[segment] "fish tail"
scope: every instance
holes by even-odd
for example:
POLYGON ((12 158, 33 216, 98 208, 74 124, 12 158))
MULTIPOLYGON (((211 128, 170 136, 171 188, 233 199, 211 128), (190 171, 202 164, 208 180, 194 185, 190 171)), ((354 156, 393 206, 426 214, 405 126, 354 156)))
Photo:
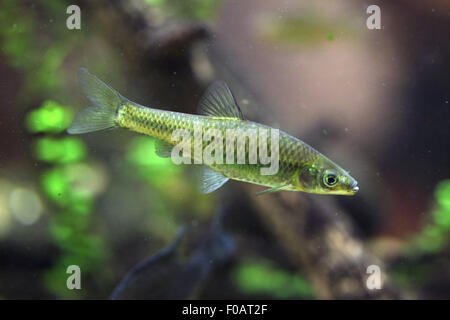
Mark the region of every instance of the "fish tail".
POLYGON ((76 115, 71 125, 66 131, 70 134, 79 134, 103 130, 110 129, 117 126, 116 120, 119 107, 127 100, 115 90, 92 74, 85 68, 80 68, 78 71, 78 77, 81 88, 84 94, 91 104, 76 115))

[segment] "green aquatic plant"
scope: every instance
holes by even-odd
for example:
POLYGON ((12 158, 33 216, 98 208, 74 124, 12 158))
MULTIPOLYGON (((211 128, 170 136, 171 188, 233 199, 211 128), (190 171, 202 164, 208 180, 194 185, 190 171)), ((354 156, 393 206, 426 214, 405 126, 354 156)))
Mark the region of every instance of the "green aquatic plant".
POLYGON ((54 101, 50 100, 46 100, 41 106, 40 108, 33 110, 27 114, 26 121, 26 126, 28 130, 32 133, 40 133, 44 132, 49 133, 59 133, 66 129, 70 124, 73 117, 72 111, 67 107, 61 105, 54 101))
POLYGON ((87 160, 88 153, 84 142, 79 139, 57 135, 66 130, 72 119, 73 114, 70 107, 62 106, 57 102, 49 100, 44 102, 42 106, 29 112, 25 119, 26 126, 30 133, 39 133, 45 135, 35 138, 33 145, 33 156, 38 161, 50 163, 52 166, 43 171, 40 177, 42 192, 53 206, 55 212, 49 219, 49 231, 50 237, 59 251, 52 268, 46 271, 43 276, 43 280, 47 288, 58 297, 65 298, 80 298, 84 295, 82 290, 69 290, 66 285, 68 275, 66 271, 68 266, 75 265, 80 267, 84 275, 91 275, 99 273, 103 276, 108 275, 100 271, 101 266, 105 264, 108 257, 108 250, 102 236, 92 232, 93 223, 92 214, 94 210, 96 197, 101 190, 99 183, 102 179, 100 170, 87 160))
MULTIPOLYGON (((52 216, 49 221, 49 229, 51 238, 60 251, 60 255, 53 268, 48 271, 44 278, 48 288, 59 297, 79 297, 84 293, 80 292, 75 294, 67 289, 65 282, 67 276, 65 269, 70 265, 78 265, 85 274, 97 274, 108 257, 108 250, 104 241, 100 234, 92 233, 93 222, 92 217, 96 194, 85 189, 77 190, 72 173, 80 163, 65 165, 57 165, 43 173, 41 182, 44 192, 49 200, 55 205, 57 213, 52 216)), ((88 176, 79 176, 79 179, 89 180, 87 184, 92 179, 88 176)))
POLYGON ((450 179, 446 179, 438 183, 434 192, 434 203, 428 217, 430 219, 420 232, 412 238, 405 248, 405 257, 408 259, 392 266, 390 273, 394 282, 401 287, 407 289, 413 289, 426 283, 432 277, 434 268, 429 258, 422 258, 437 255, 447 248, 450 237, 450 179))
POLYGON ((302 47, 313 46, 328 41, 334 41, 337 37, 342 38, 353 37, 356 33, 356 29, 347 21, 341 21, 324 17, 314 13, 301 13, 303 14, 289 15, 281 19, 277 16, 264 15, 260 17, 255 26, 256 31, 260 38, 271 43, 282 44, 292 46, 304 46, 302 47))
POLYGON ((147 4, 148 4, 154 8, 158 9, 166 15, 173 15, 179 18, 183 18, 200 20, 209 22, 213 20, 218 7, 222 0, 192 0, 188 1, 182 0, 145 0, 147 4))
POLYGON ((83 142, 79 139, 68 137, 59 139, 51 137, 43 137, 38 139, 37 139, 34 145, 34 155, 36 159, 43 162, 56 163, 68 163, 83 160, 86 156, 87 151, 85 146, 83 142))
POLYGON ((310 286, 307 280, 299 274, 293 274, 281 269, 277 268, 271 263, 267 261, 245 261, 238 265, 233 272, 233 279, 236 286, 243 292, 247 294, 255 294, 271 296, 282 299, 295 298, 313 298, 313 294, 310 286))
POLYGON ((431 211, 431 218, 427 225, 423 228, 422 232, 415 237, 410 245, 407 249, 408 254, 419 254, 429 252, 429 253, 438 252, 444 249, 450 238, 450 179, 439 182, 435 189, 434 195, 435 203, 431 211))
POLYGON ((127 161, 136 168, 136 174, 141 177, 146 179, 150 183, 156 186, 166 187, 178 179, 179 175, 181 172, 181 167, 174 164, 170 158, 164 158, 157 156, 155 149, 155 140, 147 137, 140 136, 132 139, 129 145, 126 155, 127 161))
POLYGON ((23 78, 22 92, 19 96, 22 103, 35 96, 42 96, 66 89, 66 81, 64 74, 63 63, 69 54, 80 42, 82 38, 73 33, 69 38, 65 26, 65 12, 68 5, 65 1, 46 1, 34 3, 32 7, 28 2, 17 0, 3 0, 0 12, 0 37, 2 41, 2 55, 6 58, 5 62, 15 69, 23 78), (54 41, 54 39, 62 39, 62 41, 54 41))
POLYGON ((435 191, 435 196, 438 206, 434 212, 434 220, 436 224, 447 230, 450 230, 450 179, 446 180, 440 182, 437 187, 435 191))
POLYGON ((425 263, 419 263, 415 261, 411 263, 405 263, 401 265, 398 265, 390 271, 390 275, 393 281, 400 287, 406 289, 413 289, 418 287, 428 282, 430 278, 432 272, 432 268, 429 264, 425 263))
POLYGON ((32 35, 35 28, 35 19, 31 16, 20 7, 20 3, 18 1, 10 0, 4 0, 2 3, 2 10, 0 10, 0 33, 2 40, 2 52, 6 57, 9 64, 16 68, 26 68, 32 64, 32 53, 34 52, 32 35))

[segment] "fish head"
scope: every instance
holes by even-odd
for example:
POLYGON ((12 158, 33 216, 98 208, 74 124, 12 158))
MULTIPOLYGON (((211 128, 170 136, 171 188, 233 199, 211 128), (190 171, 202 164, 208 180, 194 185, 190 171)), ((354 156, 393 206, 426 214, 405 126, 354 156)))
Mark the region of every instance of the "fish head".
POLYGON ((311 163, 303 165, 294 175, 292 184, 296 190, 310 193, 323 194, 346 195, 353 195, 360 190, 357 185, 357 181, 346 171, 341 168, 330 160, 326 159, 317 163, 311 163))

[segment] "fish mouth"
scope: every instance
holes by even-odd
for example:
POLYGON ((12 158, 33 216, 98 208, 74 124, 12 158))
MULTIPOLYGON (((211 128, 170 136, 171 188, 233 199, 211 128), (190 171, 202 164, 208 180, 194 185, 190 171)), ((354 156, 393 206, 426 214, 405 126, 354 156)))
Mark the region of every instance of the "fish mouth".
POLYGON ((359 191, 359 187, 357 185, 357 181, 353 181, 355 182, 351 185, 351 190, 353 193, 354 194, 359 191))

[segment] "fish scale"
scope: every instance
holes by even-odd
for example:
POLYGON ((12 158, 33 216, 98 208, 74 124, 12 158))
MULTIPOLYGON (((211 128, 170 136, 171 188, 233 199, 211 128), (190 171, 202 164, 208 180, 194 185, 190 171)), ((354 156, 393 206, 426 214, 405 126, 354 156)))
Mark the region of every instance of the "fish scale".
MULTIPOLYGON (((171 139, 173 130, 185 129, 194 137, 194 123, 201 123, 203 135, 208 129, 218 129, 223 135, 223 146, 225 146, 227 129, 254 129, 258 130, 261 128, 270 130, 270 127, 250 121, 230 118, 216 118, 207 116, 184 114, 145 107, 129 102, 119 108, 119 114, 117 120, 118 126, 160 139, 172 145, 177 144, 171 139)), ((291 184, 292 175, 301 168, 304 164, 316 161, 318 152, 308 145, 284 132, 280 131, 279 148, 279 172, 274 175, 261 175, 260 169, 269 165, 253 164, 236 164, 226 164, 226 150, 224 150, 224 164, 216 164, 210 166, 220 172, 229 178, 241 181, 253 183, 270 187, 275 187, 281 184, 291 184)), ((242 152, 235 143, 234 150, 235 160, 238 152, 242 152)), ((249 156, 248 144, 246 144, 245 157, 247 163, 249 156)), ((202 152, 209 143, 204 140, 202 152)), ((259 156, 259 142, 256 149, 259 156)), ((267 147, 270 151, 270 141, 267 147)), ((193 150, 193 141, 190 149, 193 150)))

